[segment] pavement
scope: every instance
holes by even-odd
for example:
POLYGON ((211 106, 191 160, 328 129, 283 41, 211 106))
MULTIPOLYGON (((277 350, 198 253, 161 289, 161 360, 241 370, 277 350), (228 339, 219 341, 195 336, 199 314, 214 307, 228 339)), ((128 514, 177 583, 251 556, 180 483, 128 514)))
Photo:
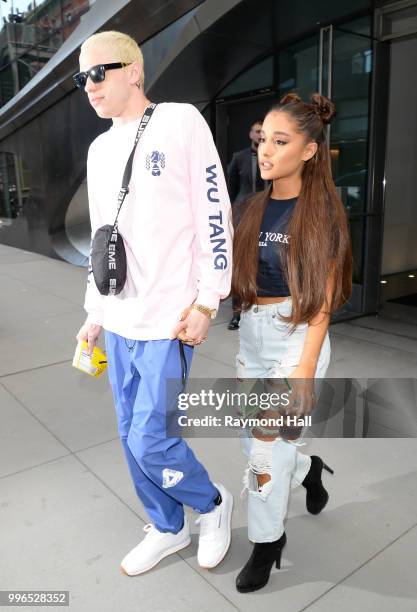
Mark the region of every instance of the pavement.
MULTIPOLYGON (((280 570, 273 569, 268 586, 254 594, 239 594, 234 587, 235 577, 252 550, 247 538, 245 502, 240 499, 241 481, 245 463, 237 438, 190 438, 189 444, 207 467, 213 480, 223 482, 235 496, 231 547, 223 563, 212 571, 200 569, 195 561, 199 527, 193 523, 197 516, 187 509, 192 527, 192 543, 188 548, 163 560, 157 567, 142 576, 128 577, 119 572, 120 559, 145 536, 142 529, 148 520, 132 486, 118 437, 108 377, 93 379, 71 367, 76 334, 86 316, 82 308, 87 270, 32 253, 0 245, 0 416, 0 590, 70 590, 70 609, 76 612, 152 611, 245 611, 316 612, 417 611, 417 450, 415 414, 411 409, 399 425, 392 417, 403 408, 391 398, 378 413, 357 400, 349 421, 354 438, 326 434, 347 426, 342 410, 333 416, 323 438, 311 438, 301 452, 320 455, 334 470, 334 476, 325 472, 324 483, 330 494, 329 504, 319 516, 307 514, 304 488, 292 491, 286 525, 287 541, 280 570), (375 437, 362 438, 364 430, 375 437)), ((330 326, 332 357, 328 377, 402 379, 410 398, 416 397, 417 347, 417 309, 388 304, 380 316, 368 316, 330 326)), ((226 302, 211 330, 209 340, 196 350, 190 375, 195 378, 233 377, 239 334, 225 329, 232 310, 226 302)))

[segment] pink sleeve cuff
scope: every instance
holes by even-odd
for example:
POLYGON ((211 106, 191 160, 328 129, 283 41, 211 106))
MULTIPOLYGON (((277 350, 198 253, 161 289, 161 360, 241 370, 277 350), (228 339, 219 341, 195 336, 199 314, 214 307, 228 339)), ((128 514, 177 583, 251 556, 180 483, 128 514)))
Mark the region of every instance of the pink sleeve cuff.
POLYGON ((196 299, 196 303, 208 307, 206 308, 214 309, 218 310, 219 307, 220 297, 218 294, 212 292, 200 290, 196 299))
POLYGON ((103 313, 94 311, 89 313, 88 314, 86 321, 87 324, 94 324, 98 325, 103 326, 103 313))

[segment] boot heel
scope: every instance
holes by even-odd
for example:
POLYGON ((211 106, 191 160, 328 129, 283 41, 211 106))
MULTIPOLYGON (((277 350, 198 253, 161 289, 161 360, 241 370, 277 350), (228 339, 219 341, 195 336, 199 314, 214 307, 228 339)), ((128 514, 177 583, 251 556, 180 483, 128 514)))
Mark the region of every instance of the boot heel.
POLYGON ((323 465, 324 469, 325 469, 332 474, 334 474, 334 470, 327 465, 327 464, 323 462, 323 465))
POLYGON ((258 590, 264 587, 268 582, 274 563, 279 570, 281 566, 281 554, 286 542, 285 531, 282 536, 277 540, 272 542, 256 543, 255 542, 251 556, 236 578, 236 587, 239 592, 246 593, 258 590))
POLYGON ((275 564, 277 569, 280 569, 281 561, 281 557, 282 549, 280 549, 277 554, 276 559, 276 564, 275 564))

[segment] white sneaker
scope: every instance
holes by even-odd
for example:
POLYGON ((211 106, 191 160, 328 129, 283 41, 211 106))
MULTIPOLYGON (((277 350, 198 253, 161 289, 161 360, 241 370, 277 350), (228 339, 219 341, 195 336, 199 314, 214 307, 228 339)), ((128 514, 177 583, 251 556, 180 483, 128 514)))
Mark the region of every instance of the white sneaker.
POLYGON ((121 563, 121 570, 127 575, 132 576, 140 574, 149 570, 165 557, 182 549, 189 545, 191 541, 190 534, 189 524, 186 516, 184 516, 184 524, 182 529, 176 534, 168 532, 164 533, 157 530, 154 525, 150 524, 145 525, 143 529, 147 534, 143 540, 125 556, 121 563))
POLYGON ((196 522, 200 524, 200 532, 198 552, 198 562, 200 566, 207 569, 216 567, 224 558, 229 548, 231 540, 231 518, 233 506, 233 495, 221 484, 213 483, 220 493, 223 501, 211 511, 200 515, 196 522))

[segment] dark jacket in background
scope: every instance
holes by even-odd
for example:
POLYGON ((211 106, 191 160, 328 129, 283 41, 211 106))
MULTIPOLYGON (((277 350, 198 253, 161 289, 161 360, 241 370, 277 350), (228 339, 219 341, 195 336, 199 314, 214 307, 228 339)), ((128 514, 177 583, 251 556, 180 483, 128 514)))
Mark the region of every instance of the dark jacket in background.
POLYGON ((256 152, 253 152, 251 147, 250 147, 234 153, 228 169, 228 182, 229 194, 232 204, 241 202, 254 192, 253 186, 252 165, 252 161, 253 155, 256 159, 256 174, 255 191, 260 191, 264 189, 264 182, 260 175, 256 152))

